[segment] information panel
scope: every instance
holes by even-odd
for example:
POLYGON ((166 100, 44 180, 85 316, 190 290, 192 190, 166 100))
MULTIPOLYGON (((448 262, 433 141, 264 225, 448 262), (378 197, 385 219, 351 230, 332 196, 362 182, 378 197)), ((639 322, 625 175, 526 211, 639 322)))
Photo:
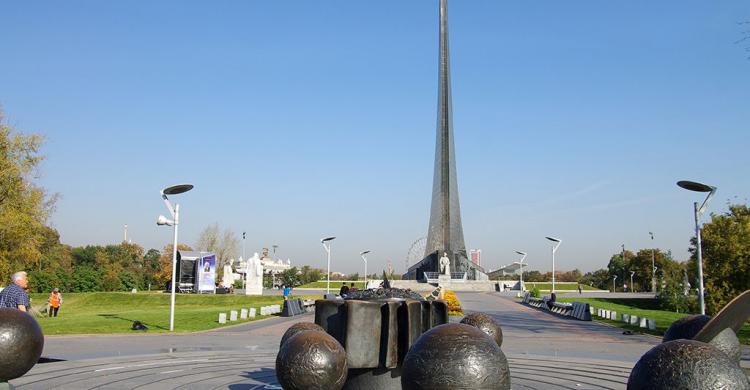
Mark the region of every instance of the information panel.
POLYGON ((215 254, 209 254, 201 257, 198 266, 199 283, 198 292, 203 293, 209 292, 211 293, 215 292, 216 266, 216 258, 215 254))

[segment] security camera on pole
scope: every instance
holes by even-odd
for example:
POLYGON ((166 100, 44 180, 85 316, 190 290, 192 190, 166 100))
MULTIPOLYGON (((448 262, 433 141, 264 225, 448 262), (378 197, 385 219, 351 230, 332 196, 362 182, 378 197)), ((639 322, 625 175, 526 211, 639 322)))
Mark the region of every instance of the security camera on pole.
POLYGON ((170 201, 168 200, 167 195, 174 195, 183 193, 189 191, 194 187, 190 184, 180 184, 163 189, 160 193, 165 204, 174 220, 170 220, 161 214, 157 220, 157 225, 161 226, 165 225, 174 227, 173 253, 172 264, 171 296, 170 299, 170 331, 174 331, 174 313, 175 303, 176 281, 176 268, 178 237, 179 213, 179 204, 177 204, 173 207, 170 201))

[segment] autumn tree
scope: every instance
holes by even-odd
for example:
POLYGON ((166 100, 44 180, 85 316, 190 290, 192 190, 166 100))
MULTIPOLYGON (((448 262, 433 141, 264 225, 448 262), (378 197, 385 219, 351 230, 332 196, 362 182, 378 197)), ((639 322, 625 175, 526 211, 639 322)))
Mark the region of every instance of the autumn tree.
POLYGON ((44 158, 39 152, 43 139, 38 135, 25 135, 6 124, 2 113, 0 110, 0 279, 4 285, 11 273, 20 270, 42 269, 42 247, 45 242, 47 230, 45 224, 56 200, 56 195, 50 195, 33 181, 39 177, 38 166, 44 158))
MULTIPOLYGON (((171 281, 172 276, 173 244, 169 244, 165 246, 159 259, 159 271, 154 276, 154 280, 157 284, 159 286, 165 287, 167 282, 171 281)), ((183 244, 178 244, 177 248, 180 251, 190 251, 194 250, 190 246, 183 244)))

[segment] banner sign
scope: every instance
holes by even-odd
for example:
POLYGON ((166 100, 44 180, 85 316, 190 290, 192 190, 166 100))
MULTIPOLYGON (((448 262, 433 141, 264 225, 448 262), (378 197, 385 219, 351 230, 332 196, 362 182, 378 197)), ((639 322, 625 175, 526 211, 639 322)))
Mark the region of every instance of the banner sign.
POLYGON ((201 257, 198 266, 199 284, 198 291, 199 293, 206 292, 215 292, 216 266, 216 258, 215 254, 208 254, 201 257))

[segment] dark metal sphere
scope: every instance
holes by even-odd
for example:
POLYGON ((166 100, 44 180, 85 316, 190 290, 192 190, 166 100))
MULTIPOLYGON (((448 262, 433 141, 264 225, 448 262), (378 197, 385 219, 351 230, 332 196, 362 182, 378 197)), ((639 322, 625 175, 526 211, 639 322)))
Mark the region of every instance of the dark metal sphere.
POLYGON ((650 389, 654 390, 665 389, 701 389, 705 390, 720 389, 734 389, 743 390, 750 389, 750 382, 742 369, 725 354, 712 345, 692 340, 678 339, 657 345, 641 357, 631 372, 626 389, 631 390, 650 389))
POLYGON ((320 331, 325 332, 325 330, 320 326, 314 323, 308 322, 299 322, 289 327, 282 337, 280 343, 280 347, 290 338, 295 335, 301 332, 306 331, 320 331))
POLYGON ((20 377, 30 370, 38 361, 42 353, 44 342, 44 336, 39 326, 32 316, 17 309, 5 308, 0 308, 0 382, 5 382, 20 377))
MULTIPOLYGON (((666 332, 663 338, 663 342, 679 339, 693 339, 697 334, 712 318, 706 315, 690 315, 677 320, 672 323, 666 332)), ((739 363, 741 356, 741 348, 740 343, 736 335, 732 329, 727 328, 714 338, 709 344, 713 345, 726 354, 735 362, 739 363)))
POLYGON ((440 325, 429 330, 420 337, 411 348, 404 359, 401 382, 403 388, 413 390, 435 390, 464 389, 481 390, 510 389, 510 373, 507 360, 497 343, 484 332, 474 326, 453 323, 440 325))
POLYGON ((503 336, 502 330, 499 324, 490 316, 484 313, 472 313, 465 316, 460 322, 461 323, 473 326, 478 328, 495 340, 498 346, 502 346, 503 336))
POLYGON ((344 348, 331 336, 324 332, 312 331, 303 331, 288 339, 281 347, 276 360, 276 376, 282 387, 287 390, 341 390, 347 378, 347 357, 344 348))

